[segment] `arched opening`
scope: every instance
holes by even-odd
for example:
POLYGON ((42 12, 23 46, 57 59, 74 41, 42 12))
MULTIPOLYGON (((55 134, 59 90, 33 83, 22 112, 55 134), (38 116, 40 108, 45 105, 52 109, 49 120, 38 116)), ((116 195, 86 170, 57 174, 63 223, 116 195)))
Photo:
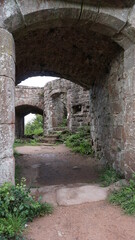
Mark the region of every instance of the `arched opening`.
MULTIPOLYGON (((31 76, 42 76, 46 75, 62 77, 78 84, 90 90, 91 110, 91 133, 94 147, 97 152, 100 159, 111 164, 117 169, 123 172, 126 176, 131 167, 128 161, 128 154, 132 160, 133 150, 131 155, 126 146, 131 144, 130 138, 127 133, 126 129, 132 126, 130 123, 125 122, 127 108, 129 100, 126 93, 126 84, 131 93, 130 98, 131 102, 133 88, 134 42, 133 10, 129 8, 133 6, 133 1, 128 2, 116 1, 112 3, 105 1, 100 4, 86 1, 80 4, 80 1, 70 2, 60 1, 42 2, 36 1, 32 4, 27 1, 23 2, 19 1, 19 4, 14 4, 10 13, 6 15, 3 21, 3 25, 13 34, 16 48, 16 84, 31 76), (15 24, 11 24, 11 19, 15 21, 18 16, 19 21, 15 24)), ((9 71, 10 78, 14 80, 14 71, 9 71)), ((2 5, 3 12, 7 11, 5 7, 5 2, 2 5)), ((14 54, 12 54, 13 60, 15 60, 14 54)))
MULTIPOLYGON (((135 66, 135 5, 134 0, 103 0, 99 1, 91 0, 57 0, 45 1, 37 0, 34 1, 22 0, 16 1, 1 1, 0 34, 0 52, 2 53, 0 57, 0 84, 1 99, 0 118, 0 184, 7 181, 14 181, 14 163, 12 147, 14 136, 14 79, 16 85, 28 77, 35 76, 55 76, 67 79, 84 87, 89 90, 90 106, 90 123, 92 143, 98 157, 102 163, 107 163, 117 170, 124 174, 126 178, 130 177, 135 170, 135 139, 134 134, 135 130, 134 123, 135 118, 134 114, 135 106, 135 66), (15 79, 15 63, 16 61, 16 80, 15 79), (16 55, 14 49, 14 42, 16 49, 16 55)), ((86 221, 85 215, 92 212, 90 208, 82 206, 77 218, 81 220, 81 224, 77 225, 75 217, 72 218, 75 223, 75 227, 71 228, 72 222, 68 221, 67 213, 63 214, 65 218, 63 223, 59 217, 55 222, 55 230, 53 225, 53 231, 48 238, 67 237, 67 239, 73 238, 91 238, 96 231, 96 237, 102 238, 108 238, 110 231, 110 223, 106 214, 104 216, 107 222, 102 221, 102 215, 98 214, 94 211, 94 216, 90 215, 89 221, 86 221), (66 236, 67 230, 63 232, 60 227, 60 222, 69 229, 70 234, 66 236), (81 228, 84 222, 86 222, 85 230, 90 229, 89 233, 85 235, 81 228), (90 224, 100 230, 89 228, 90 224), (105 229, 106 234, 102 234, 102 229, 105 229), (109 222, 109 226, 106 232, 106 226, 109 222), (81 213, 83 217, 80 218, 81 213)), ((43 161, 40 151, 24 169, 29 172, 31 170, 32 181, 37 187, 37 181, 44 185, 45 180, 43 176, 47 168, 46 180, 50 180, 52 185, 60 182, 55 179, 52 173, 56 172, 59 177, 61 172, 63 184, 66 175, 63 169, 55 166, 55 171, 52 171, 50 164, 54 156, 51 149, 51 156, 46 163, 36 164, 38 154, 43 161)), ((72 126, 77 116, 81 125, 81 117, 82 111, 85 111, 82 98, 82 104, 75 102, 72 108, 73 116, 69 126, 72 126)), ((81 177, 81 170, 74 164, 72 171, 78 172, 81 177)), ((85 175, 91 176, 90 169, 87 165, 85 168, 85 175)), ((69 171, 69 161, 67 161, 66 169, 68 173, 68 181, 71 180, 69 171)), ((61 156, 62 159, 70 160, 64 152, 61 156)), ((111 236, 119 236, 123 237, 123 232, 119 232, 111 236)), ((124 233, 126 239, 130 238, 131 234, 124 233)), ((49 116, 48 125, 52 123, 52 118, 49 116)), ((37 232, 37 238, 42 229, 41 226, 37 232)), ((78 94, 73 94, 74 102, 78 94)), ((115 216, 114 221, 121 218, 115 216)), ((72 216, 76 215, 76 208, 72 216)), ((72 192, 71 197, 77 194, 72 192)), ((94 173, 98 170, 95 166, 94 173)), ((58 97, 54 101, 58 102, 58 97)), ((23 160, 23 166, 26 159, 23 160)), ((102 210, 105 209, 102 204, 102 210)), ((57 162, 61 159, 58 157, 57 162)))
MULTIPOLYGON (((21 106, 17 106, 15 109, 16 120, 15 123, 16 123, 15 126, 15 134, 17 139, 22 138, 26 135, 25 134, 27 135, 28 138, 28 133, 26 134, 25 130, 25 124, 24 120, 25 116, 26 116, 31 113, 34 114, 38 114, 42 116, 43 116, 43 110, 38 108, 38 107, 30 105, 23 105, 21 106)), ((33 128, 33 133, 29 134, 29 136, 30 138, 30 135, 34 135, 34 130, 33 128)))
MULTIPOLYGON (((90 94, 91 104, 91 135, 93 139, 93 147, 102 161, 113 164, 115 160, 114 153, 112 146, 112 134, 113 136, 112 123, 114 120, 114 114, 111 114, 111 111, 115 111, 114 106, 118 104, 117 99, 119 92, 116 93, 116 99, 112 98, 110 91, 109 86, 118 84, 116 82, 118 78, 122 78, 124 64, 123 61, 124 57, 123 52, 124 50, 111 38, 104 33, 102 34, 99 30, 99 26, 96 25, 95 29, 91 29, 89 23, 85 23, 85 27, 83 27, 84 21, 82 20, 77 24, 71 21, 69 25, 66 21, 63 26, 55 25, 53 21, 51 22, 52 26, 42 23, 40 26, 39 23, 27 27, 19 32, 18 31, 13 33, 16 46, 16 83, 20 82, 27 77, 40 75, 41 76, 46 75, 63 77, 88 89, 93 93, 90 94), (105 141, 109 142, 107 145, 105 141)), ((57 107, 60 105, 57 103, 58 97, 58 93, 56 92, 53 97, 55 103, 57 107)), ((116 146, 120 144, 121 151, 123 151, 123 140, 119 143, 117 140, 116 146)), ((73 108, 73 115, 78 109, 77 103, 73 108)), ((54 116, 52 125, 57 126, 58 124, 54 116)), ((115 117, 115 119, 121 115, 121 109, 115 117)), ((121 169, 121 163, 115 162, 115 165, 119 164, 118 168, 121 169)), ((115 151, 116 158, 118 158, 119 152, 115 151)))

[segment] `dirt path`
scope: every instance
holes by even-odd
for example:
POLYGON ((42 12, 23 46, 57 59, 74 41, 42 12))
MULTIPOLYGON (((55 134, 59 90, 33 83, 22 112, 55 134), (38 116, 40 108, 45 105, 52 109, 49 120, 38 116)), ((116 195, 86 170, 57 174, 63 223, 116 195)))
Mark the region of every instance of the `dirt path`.
POLYGON ((27 237, 33 240, 61 240, 59 239, 67 240, 135 240, 135 218, 126 216, 121 212, 119 208, 112 206, 108 204, 104 200, 99 202, 93 203, 73 206, 67 207, 59 207, 55 209, 54 213, 50 216, 45 217, 37 219, 32 223, 30 225, 27 233, 27 237))
POLYGON ((23 155, 17 157, 16 162, 19 167, 20 167, 21 171, 20 177, 25 177, 27 180, 27 184, 33 187, 36 187, 48 185, 56 185, 65 184, 63 185, 78 183, 88 183, 95 182, 98 177, 98 162, 93 158, 86 156, 82 156, 79 154, 72 153, 70 150, 63 145, 56 146, 31 146, 17 147, 16 150, 23 155))
MULTIPOLYGON (((57 240, 61 239, 66 240, 135 240, 135 218, 124 215, 120 208, 112 206, 105 201, 99 201, 88 203, 69 206, 56 206, 52 215, 43 217, 35 220, 29 226, 26 232, 26 237, 30 240, 57 240)), ((53 147, 52 146, 42 147, 20 147, 16 150, 23 154, 17 158, 17 163, 21 169, 21 176, 27 177, 27 184, 41 187, 41 189, 53 189, 55 184, 56 185, 62 184, 68 186, 72 184, 74 186, 86 183, 91 183, 98 180, 98 163, 94 159, 76 154, 71 153, 65 146, 61 145, 53 147)))

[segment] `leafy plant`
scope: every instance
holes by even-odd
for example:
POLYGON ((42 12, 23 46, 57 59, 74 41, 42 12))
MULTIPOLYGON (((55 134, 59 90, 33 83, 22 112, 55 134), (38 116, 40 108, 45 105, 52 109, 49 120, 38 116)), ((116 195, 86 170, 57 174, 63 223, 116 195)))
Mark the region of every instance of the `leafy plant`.
POLYGON ((39 201, 35 201, 33 197, 30 194, 30 189, 27 189, 24 181, 23 179, 21 183, 15 186, 10 183, 6 183, 1 187, 0 188, 0 239, 4 237, 8 238, 6 239, 10 239, 13 237, 19 237, 22 232, 24 228, 27 221, 32 221, 34 217, 41 216, 52 213, 52 207, 50 204, 46 203, 42 203, 39 201))
POLYGON ((111 167, 110 166, 106 166, 101 172, 100 177, 100 181, 102 186, 105 187, 106 187, 113 183, 118 181, 118 180, 122 178, 122 176, 111 167))
POLYGON ((7 237, 8 240, 9 236, 11 238, 15 238, 17 236, 22 235, 22 233, 25 227, 26 219, 20 216, 9 214, 8 215, 6 218, 0 218, 0 234, 5 237, 7 237))
POLYGON ((111 203, 121 206, 125 213, 132 215, 135 215, 135 174, 134 174, 132 179, 129 181, 129 185, 125 186, 121 186, 123 187, 118 191, 114 191, 114 192, 110 194, 109 198, 108 198, 111 203))

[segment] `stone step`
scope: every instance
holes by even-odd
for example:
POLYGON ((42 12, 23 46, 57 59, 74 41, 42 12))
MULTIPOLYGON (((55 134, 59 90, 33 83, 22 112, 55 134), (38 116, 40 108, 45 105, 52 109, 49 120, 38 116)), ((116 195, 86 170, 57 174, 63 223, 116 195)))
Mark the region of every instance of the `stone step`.
POLYGON ((42 138, 42 143, 44 143, 55 144, 58 140, 59 142, 59 136, 57 135, 45 135, 43 139, 42 138))
POLYGON ((49 131, 53 133, 54 132, 65 131, 69 129, 66 127, 54 127, 53 130, 49 131))
POLYGON ((45 135, 44 138, 55 139, 59 138, 58 134, 53 134, 55 135, 51 134, 53 135, 48 134, 50 135, 45 135))

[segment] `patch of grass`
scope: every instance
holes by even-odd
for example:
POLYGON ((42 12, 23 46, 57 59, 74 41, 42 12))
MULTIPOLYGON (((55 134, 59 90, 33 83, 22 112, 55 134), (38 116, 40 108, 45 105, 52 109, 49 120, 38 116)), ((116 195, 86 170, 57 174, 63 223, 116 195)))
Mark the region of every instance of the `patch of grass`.
POLYGON ((59 126, 60 127, 66 127, 67 125, 67 118, 64 118, 62 122, 59 126))
POLYGON ((39 201, 35 201, 33 197, 31 196, 30 195, 30 189, 27 189, 23 179, 20 184, 18 184, 15 186, 10 183, 6 183, 1 187, 0 188, 0 239, 9 240, 13 239, 14 240, 21 239, 23 230, 24 230, 26 222, 31 221, 36 217, 39 216, 43 216, 43 215, 52 213, 52 209, 53 210, 51 205, 47 203, 42 203, 39 201))
POLYGON ((19 165, 15 165, 15 182, 16 184, 20 183, 20 180, 21 168, 19 165))
POLYGON ((92 155, 93 157, 94 153, 94 152, 90 143, 90 130, 89 126, 85 126, 80 128, 79 128, 77 132, 73 134, 67 135, 66 138, 65 143, 67 147, 71 148, 73 152, 75 152, 83 154, 92 155))
POLYGON ((115 191, 112 193, 110 195, 108 199, 110 203, 121 206, 121 207, 124 211, 127 214, 131 215, 135 215, 135 174, 134 174, 132 179, 129 181, 129 185, 123 186, 122 187, 119 191, 115 191))
POLYGON ((14 156, 15 158, 21 155, 22 154, 18 153, 14 148, 14 156))
POLYGON ((112 184, 113 183, 114 183, 121 179, 123 177, 111 167, 110 166, 106 166, 101 172, 100 174, 100 178, 101 186, 106 187, 112 184))
POLYGON ((57 144, 61 143, 65 143, 66 139, 70 136, 71 136, 71 132, 67 130, 63 132, 59 131, 56 133, 59 137, 59 142, 58 140, 57 144))
POLYGON ((15 141, 13 147, 15 148, 16 147, 28 145, 29 146, 37 146, 39 143, 37 139, 15 139, 15 141))

